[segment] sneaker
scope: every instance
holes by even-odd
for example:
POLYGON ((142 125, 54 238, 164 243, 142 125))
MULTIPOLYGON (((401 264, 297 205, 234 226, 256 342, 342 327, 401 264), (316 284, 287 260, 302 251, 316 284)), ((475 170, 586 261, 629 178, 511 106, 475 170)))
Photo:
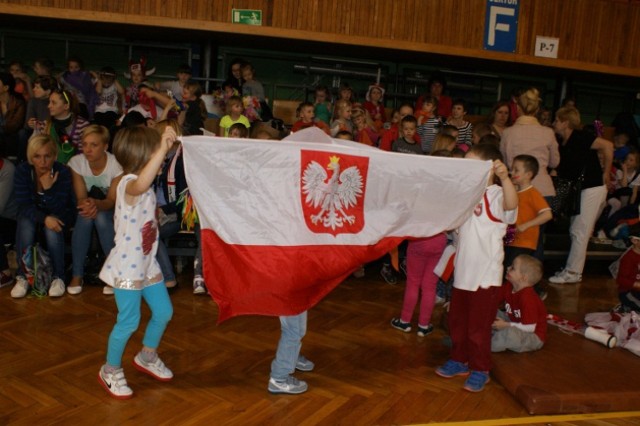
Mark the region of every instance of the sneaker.
POLYGON ((610 231, 609 234, 613 239, 624 239, 629 237, 629 226, 625 223, 624 223, 617 226, 610 231))
POLYGON ((395 285, 397 282, 397 273, 393 267, 391 265, 385 264, 382 268, 380 272, 381 275, 385 281, 386 282, 391 285, 395 285))
POLYGON ((308 386, 306 382, 299 380, 292 376, 288 376, 285 380, 277 380, 273 378, 270 378, 268 386, 268 391, 273 394, 300 394, 305 392, 308 390, 308 386))
POLYGON ((100 383, 111 396, 117 399, 130 399, 133 395, 133 391, 128 385, 122 368, 118 368, 112 373, 106 373, 103 365, 99 372, 98 379, 100 383))
POLYGON ((11 291, 11 298, 21 298, 25 297, 27 293, 29 288, 29 284, 24 276, 17 276, 15 284, 11 291))
POLYGON ((410 323, 406 323, 401 320, 400 318, 393 318, 390 323, 393 328, 400 330, 406 333, 410 332, 412 328, 410 323))
POLYGON ((51 297, 60 297, 64 295, 65 293, 65 285, 63 280, 59 278, 55 278, 51 283, 48 294, 51 297))
POLYGON ((439 367, 435 370, 436 374, 442 377, 447 378, 452 378, 456 376, 467 376, 469 373, 469 369, 467 365, 463 363, 451 360, 448 360, 444 365, 439 367))
POLYGON ((67 292, 72 295, 76 295, 81 293, 83 289, 83 281, 81 277, 73 277, 70 283, 67 287, 67 292))
POLYGON ((7 286, 8 286, 14 283, 14 279, 10 272, 6 274, 3 270, 1 273, 0 271, 0 288, 7 286))
POLYGON ((139 352, 135 357, 133 361, 134 367, 140 371, 148 374, 158 380, 163 381, 169 381, 173 378, 173 374, 171 370, 167 368, 159 357, 153 362, 148 363, 143 360, 141 355, 139 352))
POLYGON ((193 282, 193 294, 206 294, 207 290, 204 279, 200 276, 195 276, 193 282))
POLYGON ((302 355, 299 355, 295 367, 295 369, 303 372, 309 372, 314 370, 315 364, 302 355))
POLYGON ((548 279, 552 283, 560 284, 569 283, 577 283, 581 281, 582 276, 578 273, 574 273, 570 272, 566 269, 564 269, 548 279))
POLYGON ((109 286, 110 285, 105 285, 103 288, 103 295, 113 295, 114 293, 113 287, 109 286))
POLYGON ((619 303, 610 311, 613 313, 622 314, 629 313, 632 311, 631 308, 628 307, 619 303))
POLYGON ((463 387, 466 390, 472 392, 479 392, 483 390, 486 384, 490 382, 490 378, 488 372, 476 371, 472 371, 468 378, 466 380, 463 387))
POLYGON ((612 246, 617 249, 624 250, 628 247, 623 239, 617 239, 612 242, 612 246))
POLYGON ((365 276, 365 272, 364 265, 361 265, 360 267, 355 270, 352 274, 353 277, 356 278, 362 278, 365 276))
POLYGON ((417 335, 420 337, 424 337, 432 333, 434 329, 434 328, 432 324, 427 325, 429 326, 423 327, 419 325, 418 324, 418 328, 417 335))

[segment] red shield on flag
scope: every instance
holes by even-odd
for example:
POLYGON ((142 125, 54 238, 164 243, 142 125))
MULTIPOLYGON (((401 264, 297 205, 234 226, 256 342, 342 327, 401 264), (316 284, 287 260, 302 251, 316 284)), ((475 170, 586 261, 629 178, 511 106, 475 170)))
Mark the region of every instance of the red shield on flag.
POLYGON ((364 206, 369 158, 329 152, 301 150, 301 200, 304 218, 309 229, 315 233, 328 233, 334 235, 345 233, 358 233, 365 227, 364 206))

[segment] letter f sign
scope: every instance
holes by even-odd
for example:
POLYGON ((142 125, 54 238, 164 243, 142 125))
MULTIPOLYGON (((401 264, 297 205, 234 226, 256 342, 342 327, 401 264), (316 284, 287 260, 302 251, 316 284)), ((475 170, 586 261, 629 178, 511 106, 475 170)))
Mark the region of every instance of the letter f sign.
POLYGON ((515 16, 515 9, 511 8, 507 8, 496 6, 490 6, 490 15, 488 32, 487 45, 490 46, 495 46, 496 33, 497 31, 508 32, 510 31, 510 25, 507 23, 499 23, 497 18, 501 15, 508 16, 515 16))

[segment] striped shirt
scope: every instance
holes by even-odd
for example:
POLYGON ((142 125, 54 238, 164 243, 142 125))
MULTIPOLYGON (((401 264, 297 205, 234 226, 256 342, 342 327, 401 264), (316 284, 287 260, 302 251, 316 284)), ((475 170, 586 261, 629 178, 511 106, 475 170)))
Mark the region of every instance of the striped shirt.
POLYGON ((426 120, 423 124, 417 127, 417 132, 420 137, 421 145, 423 152, 430 154, 436 135, 439 133, 442 122, 438 117, 431 117, 426 120))

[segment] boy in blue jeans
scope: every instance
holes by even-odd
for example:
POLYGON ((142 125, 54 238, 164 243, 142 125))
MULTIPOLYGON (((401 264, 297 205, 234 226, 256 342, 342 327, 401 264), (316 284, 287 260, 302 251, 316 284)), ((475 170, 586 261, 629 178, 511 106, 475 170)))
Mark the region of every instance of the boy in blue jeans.
POLYGON ((277 349, 275 358, 272 362, 268 391, 274 394, 300 394, 307 391, 308 387, 307 382, 296 379, 292 374, 297 370, 304 372, 311 372, 314 368, 314 363, 306 359, 304 356, 300 355, 301 344, 302 339, 306 333, 307 319, 307 310, 297 315, 289 316, 280 316, 281 330, 281 335, 277 349))

